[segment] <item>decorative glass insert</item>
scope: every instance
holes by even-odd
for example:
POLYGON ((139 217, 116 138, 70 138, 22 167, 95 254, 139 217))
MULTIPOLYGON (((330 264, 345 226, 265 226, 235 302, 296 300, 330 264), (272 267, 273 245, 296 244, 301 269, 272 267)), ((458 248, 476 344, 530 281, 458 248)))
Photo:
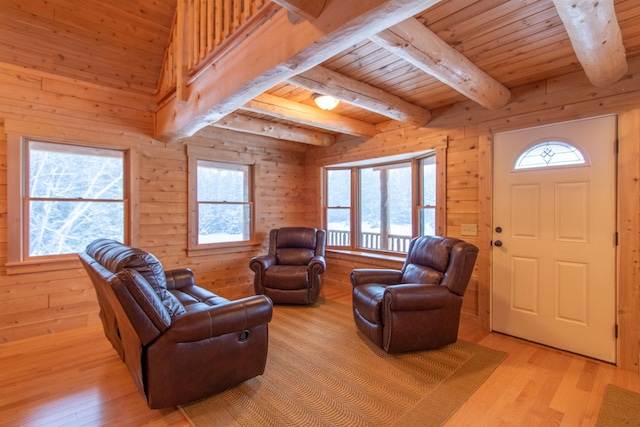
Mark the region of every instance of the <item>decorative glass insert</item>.
POLYGON ((524 169, 563 166, 585 164, 585 160, 583 155, 578 148, 565 142, 557 141, 546 141, 532 146, 520 155, 515 164, 515 170, 524 169))

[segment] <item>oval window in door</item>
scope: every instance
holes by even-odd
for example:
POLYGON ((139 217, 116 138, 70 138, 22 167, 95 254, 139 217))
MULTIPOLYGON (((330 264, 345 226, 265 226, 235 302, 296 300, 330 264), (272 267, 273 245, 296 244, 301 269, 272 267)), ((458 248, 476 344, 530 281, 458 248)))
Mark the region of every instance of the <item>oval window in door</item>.
POLYGON ((554 167, 559 166, 580 165, 585 164, 585 157, 579 149, 573 145, 560 141, 544 141, 530 147, 521 154, 517 159, 515 163, 514 169, 517 170, 533 168, 554 167))

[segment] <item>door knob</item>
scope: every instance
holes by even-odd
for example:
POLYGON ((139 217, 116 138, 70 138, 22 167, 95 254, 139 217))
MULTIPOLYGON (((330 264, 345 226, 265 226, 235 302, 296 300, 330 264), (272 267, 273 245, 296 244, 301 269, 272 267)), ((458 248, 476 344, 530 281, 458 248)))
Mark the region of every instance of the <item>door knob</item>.
POLYGON ((502 244, 501 240, 496 240, 494 243, 495 246, 497 247, 501 247, 502 245, 502 244))
POLYGON ((502 228, 498 226, 498 227, 495 228, 496 233, 500 233, 502 232, 502 228))

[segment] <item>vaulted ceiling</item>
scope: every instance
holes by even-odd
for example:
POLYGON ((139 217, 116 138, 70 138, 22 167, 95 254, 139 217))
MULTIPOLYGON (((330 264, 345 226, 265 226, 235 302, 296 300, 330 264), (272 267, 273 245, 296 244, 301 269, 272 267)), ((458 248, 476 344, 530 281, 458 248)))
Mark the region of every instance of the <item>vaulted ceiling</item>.
POLYGON ((0 5, 0 61, 96 84, 152 94, 156 88, 176 8, 176 0, 1 0, 0 5))
MULTIPOLYGON (((433 110, 470 99, 488 109, 501 108, 508 103, 513 89, 537 81, 556 78, 590 67, 571 37, 570 17, 560 17, 563 2, 570 13, 579 1, 548 0, 442 0, 405 20, 345 47, 342 51, 296 75, 288 75, 259 94, 243 101, 222 117, 208 124, 313 143, 344 134, 365 136, 375 134, 380 126, 393 119, 425 126, 433 110), (332 112, 323 112, 313 105, 313 92, 330 92, 344 100, 332 112), (273 128, 281 132, 265 132, 265 123, 273 128)), ((151 94, 156 91, 174 18, 177 0, 3 0, 0 4, 0 61, 110 87, 151 94)), ((614 2, 623 46, 623 57, 629 58, 640 55, 640 0, 618 0, 614 2)), ((593 85, 610 84, 600 71, 615 69, 613 58, 604 58, 606 66, 591 64, 593 85)), ((341 2, 334 0, 311 2, 300 0, 274 0, 292 11, 299 5, 341 2)), ((603 44, 615 42, 607 32, 603 44)), ((575 38, 584 36, 578 28, 571 36, 575 38)), ((303 11, 297 14, 314 19, 303 11)), ((613 80, 624 78, 624 71, 613 80)))

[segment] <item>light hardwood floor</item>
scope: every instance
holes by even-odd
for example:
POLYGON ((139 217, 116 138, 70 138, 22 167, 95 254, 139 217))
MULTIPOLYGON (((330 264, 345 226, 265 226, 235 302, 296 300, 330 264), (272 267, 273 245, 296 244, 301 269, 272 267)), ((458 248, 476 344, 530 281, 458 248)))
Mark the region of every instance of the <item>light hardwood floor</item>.
MULTIPOLYGON (((0 426, 99 426, 189 426, 179 409, 149 410, 134 385, 125 366, 119 359, 104 336, 100 325, 0 345, 0 426)), ((458 411, 448 422, 447 426, 595 426, 606 383, 611 383, 640 393, 640 375, 618 369, 608 364, 494 333, 488 333, 467 325, 461 325, 460 338, 507 352, 508 356, 481 387, 458 411)), ((350 295, 339 289, 324 290, 324 298, 350 304, 350 295)))

